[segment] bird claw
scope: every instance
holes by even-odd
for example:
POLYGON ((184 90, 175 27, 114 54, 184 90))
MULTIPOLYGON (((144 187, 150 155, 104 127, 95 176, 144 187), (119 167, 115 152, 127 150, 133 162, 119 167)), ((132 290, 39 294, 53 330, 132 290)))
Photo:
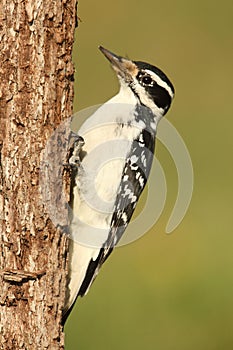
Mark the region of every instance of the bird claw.
POLYGON ((71 132, 69 137, 68 154, 68 163, 65 163, 64 166, 74 168, 76 169, 80 164, 80 153, 82 150, 83 145, 84 147, 85 142, 83 138, 72 131, 71 132))

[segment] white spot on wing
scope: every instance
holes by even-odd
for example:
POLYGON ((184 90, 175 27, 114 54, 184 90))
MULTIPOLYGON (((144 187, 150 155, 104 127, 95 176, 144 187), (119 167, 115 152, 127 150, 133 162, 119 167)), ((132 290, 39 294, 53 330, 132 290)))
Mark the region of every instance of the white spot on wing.
POLYGON ((124 212, 122 215, 122 219, 124 222, 126 224, 128 220, 126 213, 124 212))
POLYGON ((141 158, 142 163, 145 168, 146 166, 146 157, 144 153, 142 153, 141 158))
POLYGON ((138 157, 135 155, 133 155, 130 159, 132 163, 136 163, 138 161, 138 157))
POLYGON ((143 136, 144 135, 140 134, 139 139, 139 145, 140 147, 144 147, 145 143, 144 142, 143 136))
POLYGON ((130 165, 131 170, 137 170, 138 168, 138 166, 133 164, 130 165))
POLYGON ((141 176, 139 179, 140 186, 143 187, 144 185, 144 178, 141 176))

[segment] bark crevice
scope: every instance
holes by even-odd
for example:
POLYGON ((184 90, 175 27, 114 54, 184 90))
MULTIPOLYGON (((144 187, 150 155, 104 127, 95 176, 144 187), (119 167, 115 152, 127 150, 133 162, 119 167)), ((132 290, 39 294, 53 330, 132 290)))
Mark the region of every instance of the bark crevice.
POLYGON ((66 161, 67 143, 69 132, 67 125, 60 127, 51 144, 50 150, 57 160, 42 179, 46 182, 52 175, 55 184, 60 177, 60 185, 54 190, 48 187, 47 203, 43 197, 40 188, 44 186, 41 179, 43 153, 49 140, 57 128, 72 115, 73 101, 73 76, 72 51, 76 21, 76 0, 70 0, 42 2, 38 0, 2 0, 0 4, 0 349, 64 349, 64 338, 62 322, 62 307, 64 303, 66 287, 68 243, 67 234, 68 230, 69 172, 62 164, 66 161), (56 216, 55 222, 48 209, 50 199, 56 216))

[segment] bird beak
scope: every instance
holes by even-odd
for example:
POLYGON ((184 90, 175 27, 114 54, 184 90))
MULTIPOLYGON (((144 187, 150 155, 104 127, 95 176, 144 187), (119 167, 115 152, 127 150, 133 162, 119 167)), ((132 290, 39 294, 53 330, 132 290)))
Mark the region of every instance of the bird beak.
POLYGON ((127 59, 117 55, 102 47, 102 46, 98 46, 100 50, 110 62, 113 68, 119 76, 121 76, 125 81, 129 82, 133 80, 133 77, 137 77, 136 76, 138 72, 138 69, 135 63, 127 59))

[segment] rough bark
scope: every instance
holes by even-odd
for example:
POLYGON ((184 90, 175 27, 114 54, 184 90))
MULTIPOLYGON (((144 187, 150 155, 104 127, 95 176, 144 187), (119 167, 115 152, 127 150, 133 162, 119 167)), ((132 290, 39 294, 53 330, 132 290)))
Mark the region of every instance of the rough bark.
POLYGON ((65 159, 68 128, 61 127, 55 135, 51 136, 60 123, 72 115, 73 87, 73 66, 71 57, 76 17, 76 0, 53 0, 49 1, 33 0, 1 0, 0 5, 0 349, 64 349, 64 336, 61 318, 65 295, 67 268, 67 238, 68 208, 66 204, 69 194, 65 187, 61 188, 61 181, 57 186, 57 179, 63 177, 63 183, 69 184, 69 174, 63 165, 65 159), (44 152, 48 138, 51 142, 44 152), (52 166, 49 166, 49 159, 53 159, 52 166), (46 189, 47 199, 42 194, 46 189), (55 218, 50 213, 56 213, 55 218))

